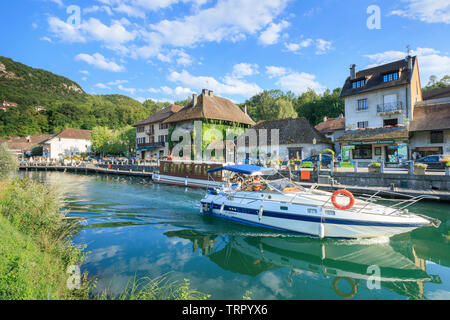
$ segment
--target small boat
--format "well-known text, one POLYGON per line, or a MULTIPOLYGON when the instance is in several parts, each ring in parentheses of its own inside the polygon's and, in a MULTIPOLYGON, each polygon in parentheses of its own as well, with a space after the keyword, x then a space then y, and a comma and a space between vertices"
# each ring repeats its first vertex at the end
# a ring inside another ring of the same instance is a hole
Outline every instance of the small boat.
POLYGON ((160 161, 160 171, 153 173, 152 178, 153 182, 163 184, 168 184, 188 187, 201 188, 206 188, 209 186, 213 186, 220 187, 222 184, 222 176, 221 172, 216 172, 214 175, 214 181, 210 181, 207 170, 222 167, 222 164, 214 162, 199 162, 184 160, 170 160, 165 161, 160 161))
POLYGON ((410 213, 407 208, 421 199, 434 197, 425 195, 395 200, 395 204, 388 206, 375 203, 381 199, 375 194, 361 198, 356 198, 346 189, 337 190, 333 193, 318 190, 313 186, 307 189, 287 178, 275 180, 266 180, 262 176, 275 174, 277 170, 253 165, 230 165, 207 170, 210 175, 220 171, 228 171, 228 181, 222 183, 220 187, 210 186, 205 196, 201 201, 201 213, 211 215, 230 220, 283 231, 303 234, 323 238, 361 238, 390 237, 397 234, 408 232, 423 226, 439 226, 439 220, 424 216, 410 213), (342 198, 348 198, 346 203, 342 203, 342 198))

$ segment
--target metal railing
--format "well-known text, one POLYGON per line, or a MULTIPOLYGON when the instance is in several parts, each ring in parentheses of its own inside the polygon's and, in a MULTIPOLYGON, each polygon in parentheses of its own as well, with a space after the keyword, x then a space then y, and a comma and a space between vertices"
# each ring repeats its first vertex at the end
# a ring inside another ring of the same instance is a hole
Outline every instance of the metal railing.
POLYGON ((377 113, 392 112, 402 111, 403 109, 403 104, 401 101, 397 101, 397 102, 386 103, 380 104, 377 105, 377 113))

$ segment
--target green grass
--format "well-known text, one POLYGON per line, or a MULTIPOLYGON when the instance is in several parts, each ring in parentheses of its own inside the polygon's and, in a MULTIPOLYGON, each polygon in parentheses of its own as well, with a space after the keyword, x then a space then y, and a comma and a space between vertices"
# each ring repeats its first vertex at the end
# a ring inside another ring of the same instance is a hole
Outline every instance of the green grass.
POLYGON ((103 290, 101 294, 92 297, 93 299, 102 300, 203 300, 207 299, 211 296, 191 288, 189 279, 185 279, 182 281, 170 279, 167 275, 164 275, 156 278, 142 277, 138 279, 135 277, 130 280, 120 294, 116 295, 111 294, 108 289, 103 290))
POLYGON ((71 238, 79 229, 79 223, 75 220, 67 218, 64 212, 60 210, 60 201, 57 193, 46 186, 28 179, 20 178, 13 180, 1 181, 0 187, 0 300, 9 299, 17 300, 22 299, 76 299, 88 297, 87 286, 87 281, 83 281, 82 290, 70 290, 66 284, 70 276, 67 272, 68 267, 72 265, 79 265, 84 257, 83 248, 72 243, 71 238))

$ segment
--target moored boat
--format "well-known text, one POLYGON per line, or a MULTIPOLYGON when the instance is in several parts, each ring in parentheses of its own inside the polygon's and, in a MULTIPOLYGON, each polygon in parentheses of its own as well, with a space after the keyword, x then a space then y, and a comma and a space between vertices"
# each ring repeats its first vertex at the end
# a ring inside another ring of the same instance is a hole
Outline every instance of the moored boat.
POLYGON ((152 180, 157 183, 169 184, 190 187, 201 187, 205 188, 209 186, 213 186, 220 187, 222 184, 222 173, 217 171, 214 175, 214 181, 209 181, 209 176, 207 171, 215 168, 222 167, 223 164, 212 162, 200 162, 190 161, 175 160, 171 161, 160 161, 160 171, 152 174, 152 180))
POLYGON ((337 190, 333 193, 318 190, 313 187, 305 188, 288 179, 270 180, 263 179, 263 175, 270 175, 275 173, 274 169, 250 165, 231 165, 207 170, 208 174, 213 175, 224 170, 235 173, 227 182, 221 182, 220 187, 212 184, 205 196, 201 201, 201 210, 203 214, 213 215, 226 219, 278 230, 303 234, 323 238, 359 238, 390 237, 397 234, 408 232, 423 226, 439 226, 440 221, 420 215, 410 213, 406 208, 422 199, 432 197, 428 196, 411 197, 406 200, 398 200, 395 204, 388 206, 375 203, 379 199, 376 194, 366 198, 356 198, 346 190, 337 190), (348 198, 348 203, 342 203, 342 197, 348 198))

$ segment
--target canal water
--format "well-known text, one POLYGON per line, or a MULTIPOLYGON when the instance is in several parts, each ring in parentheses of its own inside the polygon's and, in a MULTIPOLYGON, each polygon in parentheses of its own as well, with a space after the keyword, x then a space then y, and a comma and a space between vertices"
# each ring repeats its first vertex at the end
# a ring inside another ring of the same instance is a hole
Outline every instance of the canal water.
POLYGON ((411 211, 428 215, 443 221, 439 229, 426 227, 388 239, 364 240, 321 240, 308 237, 270 231, 257 227, 243 225, 200 214, 199 202, 204 194, 203 190, 153 184, 148 179, 127 177, 51 172, 28 172, 23 174, 58 188, 64 196, 65 206, 71 216, 83 217, 83 230, 73 239, 77 244, 86 244, 87 258, 81 269, 88 272, 90 277, 98 278, 98 290, 106 289, 118 294, 132 278, 165 276, 174 280, 189 279, 192 287, 202 292, 210 294, 212 299, 241 299, 249 290, 252 299, 450 299, 450 203, 423 202, 412 207, 411 211))

